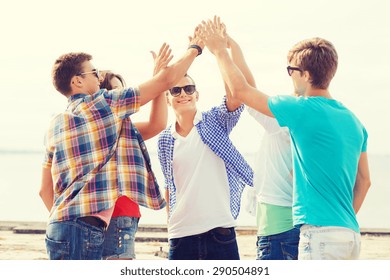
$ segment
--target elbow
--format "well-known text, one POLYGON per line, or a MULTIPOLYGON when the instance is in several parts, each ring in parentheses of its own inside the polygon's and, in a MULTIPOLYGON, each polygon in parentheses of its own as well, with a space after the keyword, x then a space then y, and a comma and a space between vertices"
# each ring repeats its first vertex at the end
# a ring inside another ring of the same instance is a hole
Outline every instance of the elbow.
POLYGON ((156 125, 155 130, 155 135, 157 135, 163 131, 166 127, 167 125, 167 121, 163 122, 161 122, 156 125))
POLYGON ((371 182, 370 178, 367 178, 365 181, 366 189, 368 190, 371 186, 371 182))
POLYGON ((237 86, 239 87, 234 87, 231 92, 231 94, 233 98, 242 102, 243 100, 244 95, 246 91, 246 87, 244 86, 237 86))
POLYGON ((144 140, 147 140, 156 136, 162 132, 166 127, 167 125, 167 121, 164 122, 162 121, 159 122, 154 124, 152 129, 147 136, 145 134, 144 140))
POLYGON ((367 193, 369 189, 371 186, 371 181, 369 177, 365 178, 360 178, 356 183, 356 185, 360 191, 364 191, 362 192, 367 193))
POLYGON ((153 122, 151 119, 151 123, 153 123, 153 128, 155 135, 159 134, 161 132, 167 127, 168 119, 167 111, 166 111, 162 113, 156 118, 155 117, 153 122))
POLYGON ((38 194, 39 194, 40 198, 43 199, 44 197, 44 193, 42 189, 41 189, 38 194))

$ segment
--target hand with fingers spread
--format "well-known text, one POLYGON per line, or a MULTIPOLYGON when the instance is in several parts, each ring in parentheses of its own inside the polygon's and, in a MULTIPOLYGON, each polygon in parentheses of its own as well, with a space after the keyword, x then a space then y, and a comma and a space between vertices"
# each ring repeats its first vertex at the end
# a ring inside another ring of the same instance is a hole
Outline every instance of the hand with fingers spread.
POLYGON ((151 51, 154 61, 154 68, 153 75, 155 75, 161 70, 164 68, 166 68, 173 57, 173 55, 171 55, 171 50, 168 44, 164 43, 161 47, 158 55, 153 51, 151 51))
POLYGON ((211 20, 206 21, 202 21, 202 27, 200 32, 200 36, 202 40, 211 53, 215 54, 215 52, 222 49, 226 49, 228 45, 228 37, 226 31, 226 26, 221 22, 219 17, 215 16, 214 17, 213 21, 211 20))
POLYGON ((189 36, 189 49, 192 48, 197 49, 198 51, 198 55, 200 55, 205 46, 203 41, 201 39, 200 35, 201 25, 199 25, 195 28, 193 36, 189 36))

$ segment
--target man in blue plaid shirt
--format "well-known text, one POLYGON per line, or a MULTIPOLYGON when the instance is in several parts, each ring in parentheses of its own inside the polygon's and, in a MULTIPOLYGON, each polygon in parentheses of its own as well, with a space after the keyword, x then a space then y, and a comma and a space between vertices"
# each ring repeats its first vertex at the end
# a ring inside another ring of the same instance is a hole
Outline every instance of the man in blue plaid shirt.
MULTIPOLYGON (((168 102, 176 114, 176 122, 161 133, 158 142, 158 153, 160 162, 165 179, 166 195, 168 215, 169 259, 173 260, 184 259, 216 260, 227 259, 236 260, 240 258, 235 233, 236 219, 239 213, 241 196, 245 185, 253 186, 253 171, 244 158, 234 146, 229 137, 231 131, 238 121, 244 106, 232 98, 227 86, 226 95, 221 105, 203 113, 198 112, 196 105, 199 96, 194 80, 186 74, 177 85, 169 90, 168 102)), ((239 45, 230 38, 229 43, 233 58, 239 66, 245 63, 239 45)))

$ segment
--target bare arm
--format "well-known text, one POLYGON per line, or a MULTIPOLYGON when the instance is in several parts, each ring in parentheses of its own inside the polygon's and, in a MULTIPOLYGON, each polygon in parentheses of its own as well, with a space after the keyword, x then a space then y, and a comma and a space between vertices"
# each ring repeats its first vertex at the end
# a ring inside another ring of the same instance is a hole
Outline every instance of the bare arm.
POLYGON ((353 192, 354 195, 353 200, 353 206, 356 214, 360 210, 369 188, 371 185, 370 175, 369 168, 367 153, 363 152, 360 157, 358 165, 358 170, 356 178, 356 180, 353 192))
MULTIPOLYGON (((232 60, 243 74, 246 80, 250 86, 256 88, 256 85, 255 80, 247 64, 240 46, 239 45, 233 38, 228 35, 227 34, 228 44, 229 48, 230 46, 232 60)), ((229 88, 229 93, 227 96, 234 100, 232 102, 236 105, 235 109, 239 107, 241 105, 241 101, 234 98, 234 94, 231 93, 229 88)))
MULTIPOLYGON (((241 58, 240 57, 237 52, 237 45, 231 45, 232 42, 226 32, 226 27, 220 20, 220 18, 215 16, 214 19, 213 23, 212 23, 215 30, 215 31, 219 33, 219 35, 225 39, 226 47, 231 49, 231 53, 233 61, 236 62, 235 60, 239 60, 241 58)), ((240 100, 234 98, 231 92, 229 87, 223 79, 224 84, 226 99, 226 106, 228 110, 228 111, 233 112, 243 104, 240 100)))
POLYGON ((226 82, 234 98, 239 100, 245 104, 270 117, 274 117, 268 106, 268 96, 255 88, 249 84, 244 75, 230 57, 226 48, 226 44, 223 37, 214 30, 212 24, 203 22, 202 26, 201 37, 207 47, 215 56, 224 81, 226 82))
POLYGON ((51 173, 51 169, 47 168, 42 168, 41 188, 40 189, 39 194, 45 205, 48 210, 50 211, 53 205, 54 196, 53 187, 53 182, 51 173))
MULTIPOLYGON (((160 93, 165 91, 174 86, 185 74, 198 54, 197 49, 189 48, 183 56, 183 57, 173 64, 164 68, 156 75, 151 79, 139 85, 140 94, 141 96, 141 105, 145 104, 159 95, 160 93)), ((202 48, 205 46, 195 31, 193 38, 190 43, 192 45, 197 45, 202 48)), ((163 51, 165 51, 165 48, 170 48, 165 43, 162 47, 163 51)))
MULTIPOLYGON (((168 113, 166 97, 164 92, 161 92, 156 98, 152 100, 151 110, 148 122, 139 122, 135 123, 135 125, 141 134, 143 139, 147 140, 155 136, 159 133, 166 127, 167 123, 168 113)), ((153 76, 157 74, 160 70, 166 67, 172 58, 169 52, 162 52, 161 49, 158 55, 154 51, 151 52, 154 60, 154 67, 153 76)))
POLYGON ((164 92, 152 100, 151 110, 149 117, 149 121, 145 122, 138 122, 134 124, 136 126, 144 140, 147 140, 159 134, 166 127, 167 123, 167 118, 168 114, 166 98, 164 92))
POLYGON ((167 216, 167 220, 169 220, 169 210, 170 212, 169 205, 169 192, 167 188, 165 191, 166 208, 167 216))

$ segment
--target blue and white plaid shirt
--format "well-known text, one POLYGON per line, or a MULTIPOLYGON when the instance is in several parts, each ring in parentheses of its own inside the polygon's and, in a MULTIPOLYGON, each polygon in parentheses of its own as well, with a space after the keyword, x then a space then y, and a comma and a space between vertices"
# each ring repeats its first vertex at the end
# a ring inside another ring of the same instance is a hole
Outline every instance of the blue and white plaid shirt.
MULTIPOLYGON (((236 110, 230 113, 226 106, 226 97, 219 107, 214 107, 210 110, 202 113, 201 117, 195 126, 203 142, 218 156, 225 162, 226 169, 230 190, 230 209, 233 217, 236 219, 239 213, 240 209, 241 196, 244 189, 245 185, 253 186, 253 171, 247 162, 233 144, 229 138, 230 132, 237 123, 244 108, 244 104, 236 110)), ((172 134, 172 124, 160 134, 158 141, 158 155, 163 173, 165 178, 165 187, 169 192, 169 206, 171 212, 176 202, 176 188, 174 183, 173 170, 172 164, 175 139, 172 134)))

